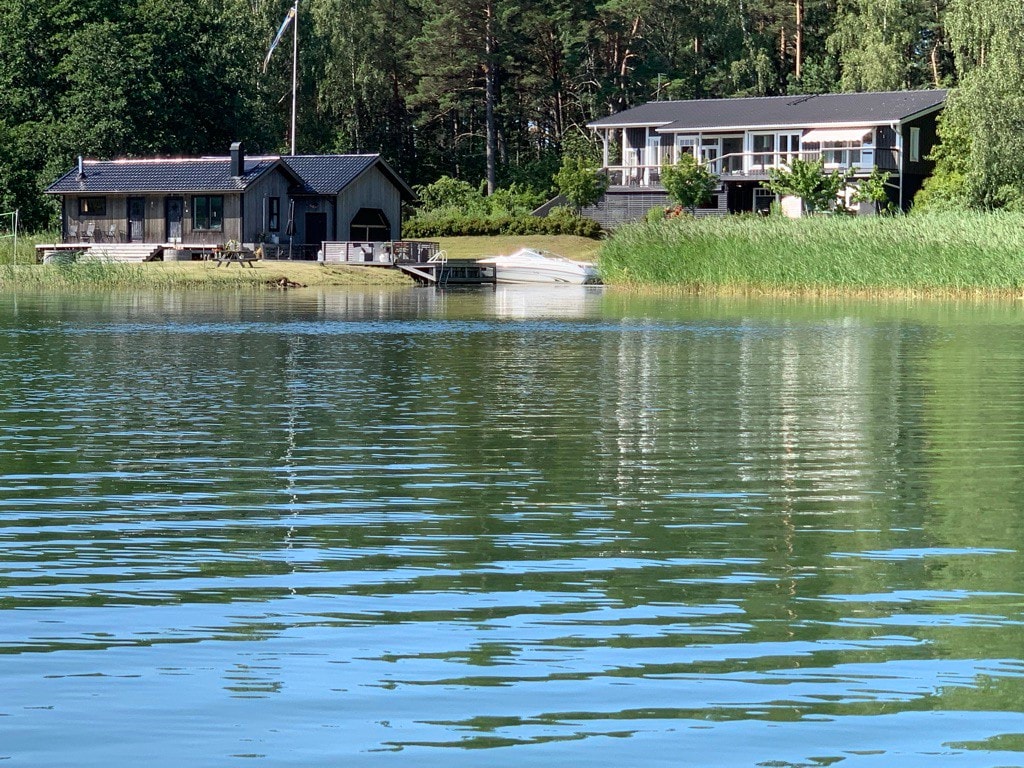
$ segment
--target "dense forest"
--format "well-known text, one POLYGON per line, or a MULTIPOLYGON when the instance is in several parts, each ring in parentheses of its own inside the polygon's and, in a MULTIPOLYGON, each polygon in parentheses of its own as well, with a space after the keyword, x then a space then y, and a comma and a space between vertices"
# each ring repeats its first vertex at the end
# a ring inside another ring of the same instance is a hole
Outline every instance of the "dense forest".
MULTIPOLYGON (((1017 206, 1024 190, 1024 69, 1024 4, 1017 0, 482 0, 299 0, 298 152, 380 152, 413 184, 427 184, 445 174, 493 189, 516 183, 545 189, 566 151, 580 152, 588 120, 652 99, 668 99, 938 87, 957 87, 944 123, 939 179, 928 192, 934 200, 965 200, 986 207, 1017 206)), ((0 0, 0 210, 20 207, 25 224, 40 228, 53 220, 54 204, 39 193, 81 154, 90 157, 225 154, 231 141, 242 139, 250 152, 287 152, 291 93, 291 32, 262 71, 268 46, 291 4, 286 0, 0 0)))

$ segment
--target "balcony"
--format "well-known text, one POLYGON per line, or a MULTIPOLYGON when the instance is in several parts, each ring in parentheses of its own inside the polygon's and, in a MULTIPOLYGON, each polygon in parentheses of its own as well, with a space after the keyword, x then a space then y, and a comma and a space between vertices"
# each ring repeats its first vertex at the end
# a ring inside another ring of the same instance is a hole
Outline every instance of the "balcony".
MULTIPOLYGON (((769 179, 769 170, 773 168, 784 168, 796 158, 813 161, 824 158, 826 171, 848 169, 857 177, 867 176, 875 167, 893 171, 898 168, 897 149, 879 149, 868 146, 862 147, 829 148, 795 152, 745 152, 733 153, 706 160, 703 164, 722 180, 739 180, 762 181, 769 179)), ((628 165, 610 166, 604 169, 611 188, 648 188, 661 189, 661 165, 628 165)))

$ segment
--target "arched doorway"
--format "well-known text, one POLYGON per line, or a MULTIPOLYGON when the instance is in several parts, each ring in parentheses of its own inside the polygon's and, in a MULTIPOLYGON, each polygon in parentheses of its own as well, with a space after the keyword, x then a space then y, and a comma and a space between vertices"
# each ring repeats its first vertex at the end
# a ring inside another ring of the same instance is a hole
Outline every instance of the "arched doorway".
POLYGON ((387 217, 381 209, 373 208, 361 208, 353 218, 350 224, 349 237, 349 242, 385 242, 391 240, 391 228, 387 217))

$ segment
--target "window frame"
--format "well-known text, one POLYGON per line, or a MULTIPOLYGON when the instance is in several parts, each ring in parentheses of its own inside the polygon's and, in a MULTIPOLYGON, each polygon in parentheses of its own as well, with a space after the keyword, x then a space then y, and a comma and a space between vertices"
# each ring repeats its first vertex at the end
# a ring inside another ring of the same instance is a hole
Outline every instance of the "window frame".
POLYGON ((268 232, 280 232, 280 197, 275 196, 267 198, 268 206, 268 232))
POLYGON ((224 195, 193 195, 192 200, 192 231, 219 232, 224 231, 224 195), (214 201, 219 202, 219 221, 214 224, 214 201))
POLYGON ((102 217, 107 215, 107 199, 103 196, 78 197, 78 207, 79 217, 102 217), (95 204, 95 210, 92 209, 95 204))
POLYGON ((913 162, 921 162, 921 153, 920 149, 921 145, 921 127, 910 127, 909 134, 908 161, 913 162))

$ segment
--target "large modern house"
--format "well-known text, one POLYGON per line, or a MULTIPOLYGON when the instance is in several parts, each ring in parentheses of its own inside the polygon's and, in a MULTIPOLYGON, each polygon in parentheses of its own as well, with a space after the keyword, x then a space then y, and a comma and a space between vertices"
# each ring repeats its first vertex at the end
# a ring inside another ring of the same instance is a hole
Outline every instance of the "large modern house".
POLYGON ((709 215, 766 210, 777 197, 764 186, 769 169, 787 165, 793 158, 824 159, 825 169, 849 169, 855 179, 867 177, 875 167, 889 172, 890 201, 905 210, 934 166, 927 156, 936 140, 936 121, 948 94, 943 90, 913 91, 650 102, 588 124, 603 140, 603 166, 610 182, 603 201, 583 213, 609 226, 640 218, 652 207, 667 205, 668 199, 659 177, 662 165, 676 162, 683 153, 692 155, 720 177, 720 185, 711 202, 698 212, 709 215))
POLYGON ((139 244, 146 259, 165 249, 211 246, 231 241, 248 244, 290 244, 315 254, 323 241, 388 241, 400 239, 402 202, 413 199, 413 192, 379 155, 246 156, 240 143, 234 143, 228 156, 172 159, 82 160, 46 190, 60 197, 63 242, 70 243, 139 244))

